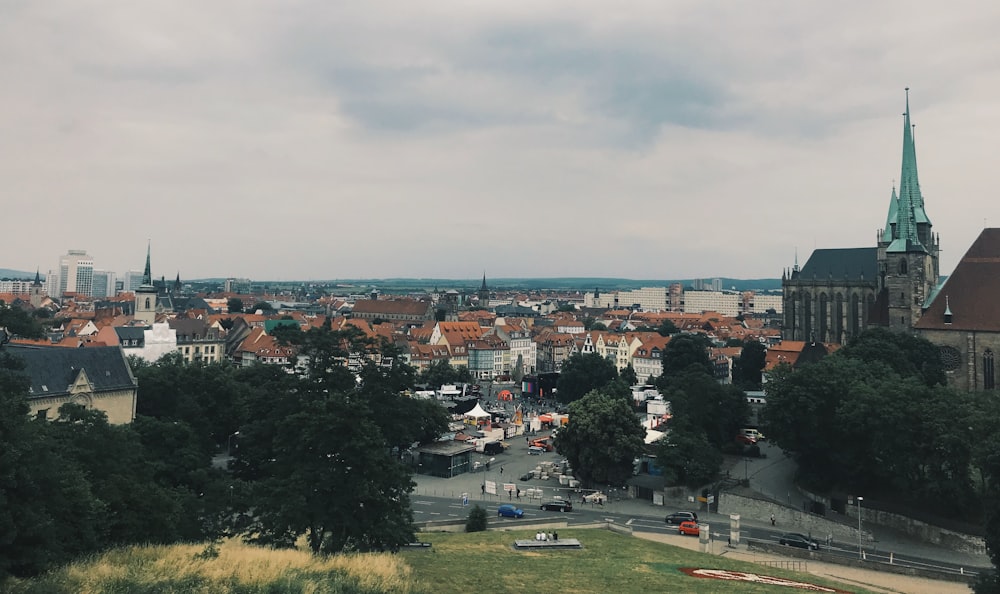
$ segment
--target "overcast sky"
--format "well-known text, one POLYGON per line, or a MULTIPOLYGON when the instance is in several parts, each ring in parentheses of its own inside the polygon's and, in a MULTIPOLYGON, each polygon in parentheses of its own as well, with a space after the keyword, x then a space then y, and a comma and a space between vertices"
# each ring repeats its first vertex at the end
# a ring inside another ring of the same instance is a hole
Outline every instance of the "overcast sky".
POLYGON ((1000 5, 987 2, 825 2, 585 1, 181 1, 161 2, 0 0, 0 267, 45 272, 69 249, 85 249, 106 270, 141 269, 149 239, 155 277, 231 276, 281 280, 363 277, 530 277, 609 276, 633 278, 774 277, 818 247, 871 247, 885 222, 893 180, 899 178, 905 87, 909 86, 921 183, 928 213, 942 241, 942 273, 948 274, 984 226, 1000 226, 1000 195, 996 190, 1000 117, 1000 5))

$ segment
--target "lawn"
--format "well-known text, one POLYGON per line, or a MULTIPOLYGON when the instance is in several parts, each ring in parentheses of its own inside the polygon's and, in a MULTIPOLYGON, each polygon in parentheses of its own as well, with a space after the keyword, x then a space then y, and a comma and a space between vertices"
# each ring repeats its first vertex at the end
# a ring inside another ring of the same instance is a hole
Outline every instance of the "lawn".
POLYGON ((416 589, 423 592, 509 594, 570 592, 577 593, 628 593, 675 592, 708 593, 794 593, 808 590, 776 585, 693 577, 683 573, 682 568, 730 570, 784 578, 854 592, 867 592, 809 575, 775 569, 618 534, 602 529, 559 530, 560 538, 577 538, 584 544, 584 550, 558 550, 523 552, 513 550, 512 544, 515 539, 533 539, 534 531, 492 531, 467 534, 420 533, 420 541, 433 543, 431 548, 405 551, 402 555, 413 571, 416 589))

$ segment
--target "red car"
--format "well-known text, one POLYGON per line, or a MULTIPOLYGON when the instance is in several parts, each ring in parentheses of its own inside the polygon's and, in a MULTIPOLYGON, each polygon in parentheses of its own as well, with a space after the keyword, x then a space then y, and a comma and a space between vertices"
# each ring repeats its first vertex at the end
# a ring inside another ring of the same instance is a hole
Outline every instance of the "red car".
POLYGON ((740 434, 735 437, 736 442, 745 445, 754 445, 758 442, 754 437, 742 434, 740 434))
POLYGON ((678 529, 679 534, 684 535, 689 535, 698 536, 700 533, 699 523, 692 521, 685 521, 679 524, 678 529))

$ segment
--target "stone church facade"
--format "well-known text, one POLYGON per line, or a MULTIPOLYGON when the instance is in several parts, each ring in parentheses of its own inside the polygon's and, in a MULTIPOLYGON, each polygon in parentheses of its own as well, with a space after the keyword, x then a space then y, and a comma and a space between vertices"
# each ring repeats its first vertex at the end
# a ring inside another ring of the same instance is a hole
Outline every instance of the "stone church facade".
POLYGON ((876 247, 816 249, 801 269, 796 265, 782 276, 784 316, 782 330, 782 339, 842 344, 871 326, 885 326, 895 331, 912 331, 922 312, 934 299, 939 273, 939 240, 926 213, 917 173, 916 155, 907 96, 903 135, 902 168, 898 193, 893 187, 885 228, 878 231, 876 247))

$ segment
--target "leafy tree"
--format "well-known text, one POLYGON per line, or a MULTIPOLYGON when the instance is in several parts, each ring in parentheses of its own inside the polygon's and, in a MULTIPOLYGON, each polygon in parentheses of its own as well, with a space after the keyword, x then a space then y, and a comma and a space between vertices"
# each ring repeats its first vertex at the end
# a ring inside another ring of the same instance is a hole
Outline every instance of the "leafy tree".
POLYGON ((244 313, 244 304, 241 298, 230 298, 227 302, 227 311, 230 313, 244 313))
POLYGON ((620 379, 625 382, 626 385, 630 387, 638 384, 638 378, 633 366, 630 362, 620 373, 620 379))
POLYGON ((673 321, 665 319, 659 326, 656 330, 661 336, 669 336, 680 333, 680 331, 673 321))
POLYGON ((275 311, 273 305, 266 301, 260 301, 255 303, 251 309, 255 312, 260 311, 266 314, 270 313, 275 311))
POLYGON ((12 307, 7 305, 4 301, 0 300, 0 328, 6 328, 10 334, 27 338, 42 338, 45 334, 44 328, 37 319, 34 318, 23 309, 19 307, 12 307))
POLYGON ((467 382, 471 382, 471 375, 465 366, 454 367, 446 360, 438 360, 429 364, 427 368, 420 373, 415 382, 437 388, 443 385, 467 382))
POLYGON ((903 333, 892 332, 884 328, 874 328, 868 330, 851 340, 849 344, 838 351, 838 355, 865 361, 880 361, 886 364, 899 376, 917 376, 928 385, 946 385, 946 380, 938 347, 925 338, 903 333))
POLYGON ((569 405, 570 423, 561 429, 555 437, 554 446, 559 453, 567 458, 577 477, 586 485, 597 483, 620 486, 633 474, 633 461, 641 453, 644 446, 645 431, 627 400, 593 391, 569 405))
POLYGON ((697 488, 713 481, 717 476, 723 460, 723 456, 717 447, 710 443, 704 431, 696 426, 681 422, 672 422, 671 431, 655 445, 654 450, 657 457, 657 465, 661 467, 670 482, 684 485, 690 488, 697 488))
POLYGON ((465 530, 466 533, 484 531, 488 529, 488 514, 486 509, 477 504, 470 510, 468 515, 465 530))
POLYGON ((714 376, 714 368, 708 353, 708 340, 704 335, 696 334, 680 334, 672 338, 666 345, 663 356, 663 376, 668 376, 676 375, 684 371, 690 366, 697 366, 710 376, 714 376))
POLYGON ((29 421, 29 408, 25 400, 30 383, 22 372, 23 362, 0 348, 0 584, 10 575, 27 576, 38 574, 56 564, 64 563, 79 555, 95 550, 102 544, 98 533, 100 505, 91 492, 85 476, 62 456, 58 444, 52 442, 45 431, 47 421, 29 421))
POLYGON ((557 308, 557 312, 567 313, 576 312, 577 310, 575 306, 571 303, 561 303, 557 308))
POLYGON ((592 390, 599 390, 618 377, 617 370, 614 363, 597 353, 574 353, 564 363, 557 384, 557 397, 561 403, 569 403, 579 399, 592 390))
POLYGON ((717 449, 722 449, 732 444, 739 429, 745 424, 750 411, 744 393, 733 385, 721 385, 712 377, 704 373, 699 365, 691 365, 685 370, 673 376, 661 376, 656 383, 666 400, 670 401, 674 419, 682 422, 692 427, 691 432, 701 434, 717 449))
POLYGON ((743 347, 739 358, 734 361, 733 370, 733 383, 744 390, 760 390, 762 386, 762 372, 766 363, 766 349, 760 341, 750 338, 741 343, 743 347))

